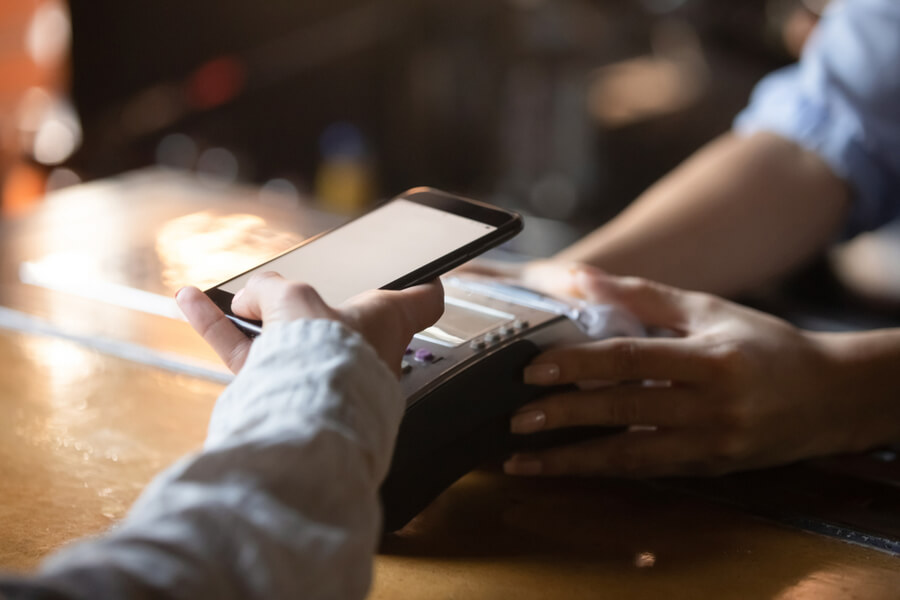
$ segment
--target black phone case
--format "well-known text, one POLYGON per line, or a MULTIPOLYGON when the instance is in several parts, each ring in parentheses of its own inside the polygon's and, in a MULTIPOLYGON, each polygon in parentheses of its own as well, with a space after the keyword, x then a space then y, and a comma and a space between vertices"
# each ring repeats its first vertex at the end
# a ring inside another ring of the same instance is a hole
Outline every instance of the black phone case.
MULTIPOLYGON (((431 188, 414 188, 396 197, 415 201, 444 211, 449 206, 460 209, 460 201, 464 202, 463 208, 470 207, 470 215, 456 210, 451 211, 498 227, 491 235, 472 242, 385 285, 380 289, 397 290, 428 282, 492 248, 497 246, 517 235, 523 228, 522 218, 517 213, 497 208, 487 204, 431 188)), ((208 289, 204 292, 248 337, 254 337, 261 332, 262 325, 260 321, 244 319, 231 314, 231 302, 234 295, 218 288, 226 283, 262 265, 258 265, 208 289)), ((282 253, 267 260, 265 264, 300 248, 335 230, 334 229, 310 238, 282 253)))

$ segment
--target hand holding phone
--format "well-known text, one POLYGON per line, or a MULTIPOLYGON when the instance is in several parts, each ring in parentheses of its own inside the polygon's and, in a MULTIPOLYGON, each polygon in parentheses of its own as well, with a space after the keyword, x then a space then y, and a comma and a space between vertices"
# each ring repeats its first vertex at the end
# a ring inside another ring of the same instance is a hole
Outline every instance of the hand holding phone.
MULTIPOLYGON (((443 291, 439 281, 392 293, 374 291, 356 297, 339 309, 326 305, 314 290, 305 284, 287 281, 274 273, 253 277, 236 303, 236 309, 242 314, 256 315, 267 322, 290 321, 301 318, 334 320, 342 322, 362 335, 389 366, 398 373, 403 352, 414 334, 432 324, 439 318, 443 310, 443 291)), ((176 298, 179 306, 193 327, 222 359, 231 372, 237 373, 243 366, 252 342, 226 319, 221 311, 199 289, 187 287, 180 290, 176 298)))
POLYGON ((429 281, 514 236, 522 229, 522 217, 512 212, 429 188, 415 188, 348 223, 311 239, 260 265, 215 286, 205 292, 222 311, 250 336, 261 331, 261 321, 237 317, 231 309, 233 297, 255 273, 274 271, 291 281, 298 281, 312 286, 329 306, 336 306, 356 295, 370 289, 401 289, 429 281))

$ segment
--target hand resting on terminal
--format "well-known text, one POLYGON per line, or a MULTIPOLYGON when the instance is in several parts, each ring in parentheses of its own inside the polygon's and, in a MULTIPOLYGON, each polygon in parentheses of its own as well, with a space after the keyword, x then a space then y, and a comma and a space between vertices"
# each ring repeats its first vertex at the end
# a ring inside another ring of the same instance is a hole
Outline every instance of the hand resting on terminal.
POLYGON ((614 384, 546 396, 519 409, 511 420, 511 431, 524 434, 580 425, 628 426, 625 432, 564 447, 514 455, 504 466, 507 473, 518 475, 603 475, 632 476, 711 475, 782 464, 817 456, 858 451, 900 440, 900 403, 896 402, 900 385, 894 373, 900 353, 900 330, 842 333, 817 333, 801 330, 777 318, 704 293, 688 292, 642 279, 613 277, 590 267, 560 264, 554 277, 546 278, 556 287, 566 285, 590 300, 614 302, 630 311, 646 324, 677 332, 674 338, 617 338, 550 350, 535 358, 523 373, 528 384, 551 386, 601 380, 614 384))

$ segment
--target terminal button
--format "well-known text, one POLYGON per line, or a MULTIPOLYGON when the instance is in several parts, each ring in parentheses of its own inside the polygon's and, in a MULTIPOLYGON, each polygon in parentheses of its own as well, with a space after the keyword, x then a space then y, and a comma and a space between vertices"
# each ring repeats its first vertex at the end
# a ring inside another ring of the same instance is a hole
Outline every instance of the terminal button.
POLYGON ((500 337, 497 333, 493 332, 490 332, 484 336, 484 341, 487 343, 493 343, 499 341, 500 337))
POLYGON ((401 373, 403 374, 407 374, 411 372, 413 368, 411 364, 404 360, 404 361, 401 362, 401 373))
POLYGON ((434 356, 432 352, 426 348, 421 348, 415 351, 414 357, 417 361, 424 362, 429 362, 433 360, 434 356))
POLYGON ((486 344, 484 340, 479 339, 477 340, 473 340, 470 344, 470 348, 477 350, 485 349, 486 345, 486 344))

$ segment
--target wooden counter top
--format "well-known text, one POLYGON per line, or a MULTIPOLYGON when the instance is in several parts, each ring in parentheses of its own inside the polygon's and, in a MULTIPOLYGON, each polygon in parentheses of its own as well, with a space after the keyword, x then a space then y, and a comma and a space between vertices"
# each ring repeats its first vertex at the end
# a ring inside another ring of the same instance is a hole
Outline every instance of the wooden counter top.
MULTIPOLYGON (((457 483, 404 530, 385 539, 375 563, 374 599, 429 598, 664 598, 893 599, 900 597, 900 557, 782 526, 678 490, 656 484, 603 479, 530 480, 510 478, 490 469, 472 473, 457 483)), ((40 331, 0 331, 0 387, 3 406, 0 433, 0 569, 27 570, 68 540, 101 532, 120 518, 152 476, 181 455, 200 446, 212 406, 223 384, 137 362, 40 331)), ((194 359, 210 360, 185 324, 64 292, 20 284, 10 261, 37 260, 49 253, 8 245, 37 236, 39 220, 52 221, 46 213, 20 225, 6 224, 0 301, 17 312, 90 335, 113 338, 194 359)), ((197 212, 198 204, 172 202, 170 217, 197 212)), ((117 227, 139 213, 123 207, 115 222, 117 227)), ((143 251, 158 261, 158 251, 145 243, 143 251)), ((292 225, 283 228, 300 237, 300 228, 292 225)), ((57 244, 52 251, 66 253, 65 244, 57 244)))

